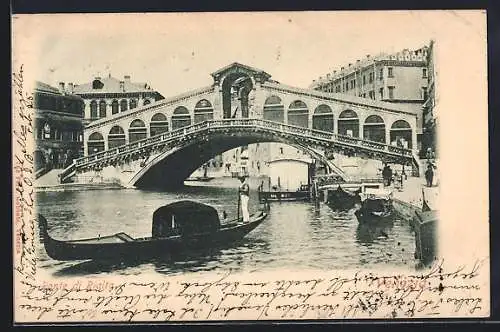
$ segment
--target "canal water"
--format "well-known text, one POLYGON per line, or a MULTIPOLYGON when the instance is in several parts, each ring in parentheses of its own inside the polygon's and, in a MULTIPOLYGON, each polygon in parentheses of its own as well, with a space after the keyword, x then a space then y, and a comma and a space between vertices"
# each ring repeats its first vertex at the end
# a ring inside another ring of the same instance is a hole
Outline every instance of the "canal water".
MULTIPOLYGON (((322 202, 318 207, 308 202, 271 202, 269 217, 240 242, 227 248, 198 253, 175 261, 155 260, 144 262, 126 263, 120 262, 101 264, 87 261, 63 262, 53 260, 47 256, 41 245, 39 249, 39 267, 47 270, 55 276, 86 275, 136 275, 145 272, 154 272, 171 275, 186 272, 231 270, 242 272, 259 271, 278 268, 349 269, 365 268, 374 269, 384 269, 392 267, 405 267, 414 271, 418 263, 414 258, 415 245, 414 236, 407 221, 397 219, 390 227, 363 227, 359 225, 353 212, 334 212, 322 202)), ((233 178, 221 178, 205 183, 191 183, 176 192, 162 192, 131 189, 78 191, 70 192, 39 192, 36 197, 38 210, 49 222, 49 233, 55 238, 65 240, 108 235, 123 231, 134 237, 150 236, 151 232, 152 213, 159 207, 174 201, 184 199, 194 200, 214 206, 219 212, 226 211, 228 220, 237 216, 237 189, 239 181, 233 178)), ((260 208, 257 197, 258 179, 252 179, 251 184, 252 189, 249 206, 250 213, 260 208)))

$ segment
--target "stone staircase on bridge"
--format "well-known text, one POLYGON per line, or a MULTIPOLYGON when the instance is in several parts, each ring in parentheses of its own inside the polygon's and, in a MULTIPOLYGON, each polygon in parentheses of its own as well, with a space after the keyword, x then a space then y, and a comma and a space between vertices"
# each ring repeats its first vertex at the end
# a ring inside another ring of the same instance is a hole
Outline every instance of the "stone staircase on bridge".
MULTIPOLYGON (((349 154, 364 155, 370 158, 397 163, 404 163, 411 165, 414 175, 419 173, 419 164, 417 156, 412 150, 386 144, 319 130, 290 125, 261 119, 243 119, 209 120, 137 141, 77 159, 59 174, 61 183, 71 182, 72 178, 79 173, 93 170, 97 170, 122 163, 143 158, 148 155, 180 146, 190 140, 194 140, 215 133, 246 133, 258 137, 262 143, 262 135, 266 135, 269 142, 278 140, 302 147, 309 150, 318 152, 318 148, 349 154)), ((348 177, 332 163, 328 163, 333 171, 343 178, 348 177)), ((316 157, 322 157, 317 153, 316 157)))

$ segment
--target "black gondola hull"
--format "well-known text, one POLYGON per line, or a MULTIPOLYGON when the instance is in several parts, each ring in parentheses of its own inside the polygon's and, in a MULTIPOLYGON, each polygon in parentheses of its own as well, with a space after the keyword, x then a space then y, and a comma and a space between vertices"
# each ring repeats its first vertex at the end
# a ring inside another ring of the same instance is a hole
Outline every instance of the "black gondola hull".
MULTIPOLYGON (((121 242, 99 243, 99 239, 80 240, 72 241, 62 241, 51 238, 47 230, 47 221, 43 216, 39 215, 40 235, 45 249, 49 257, 56 260, 108 260, 112 259, 121 260, 129 260, 153 258, 170 257, 181 252, 200 249, 213 248, 232 243, 241 239, 263 222, 267 214, 261 211, 258 215, 254 215, 249 223, 234 223, 226 225, 215 231, 192 234, 185 236, 178 235, 161 238, 154 238, 150 237, 125 240, 121 242), (87 243, 92 240, 92 243, 87 243)), ((117 240, 121 237, 115 235, 117 240)))
POLYGON ((347 211, 355 207, 356 204, 360 204, 361 200, 358 193, 351 193, 344 190, 339 186, 337 189, 328 192, 326 203, 332 210, 337 211, 347 211))
POLYGON ((382 214, 376 214, 363 208, 361 208, 355 211, 355 215, 359 223, 370 224, 380 224, 393 223, 394 219, 396 216, 394 210, 387 211, 382 214))

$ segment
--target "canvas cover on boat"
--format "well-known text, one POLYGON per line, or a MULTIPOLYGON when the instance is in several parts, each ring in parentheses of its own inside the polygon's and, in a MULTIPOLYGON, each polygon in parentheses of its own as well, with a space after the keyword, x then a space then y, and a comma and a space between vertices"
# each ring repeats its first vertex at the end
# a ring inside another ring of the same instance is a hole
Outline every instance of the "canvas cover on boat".
POLYGON ((382 199, 389 200, 393 198, 393 194, 391 190, 383 189, 367 188, 365 192, 365 195, 367 199, 371 199, 376 200, 382 199))
POLYGON ((220 221, 218 213, 216 209, 208 205, 201 203, 187 200, 172 203, 161 207, 156 210, 153 215, 152 228, 152 237, 162 237, 174 235, 188 235, 198 233, 217 231, 220 227, 220 221))

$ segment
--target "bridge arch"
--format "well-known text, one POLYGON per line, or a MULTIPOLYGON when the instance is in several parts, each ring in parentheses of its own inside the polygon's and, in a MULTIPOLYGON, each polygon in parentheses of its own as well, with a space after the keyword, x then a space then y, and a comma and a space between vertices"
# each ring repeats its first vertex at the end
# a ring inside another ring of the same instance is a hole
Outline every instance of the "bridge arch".
POLYGON ((239 117, 244 118, 248 118, 249 114, 248 96, 250 91, 254 88, 254 83, 253 78, 248 73, 242 72, 231 72, 223 77, 220 85, 222 89, 222 98, 223 118, 239 117))
POLYGON ((143 139, 147 137, 147 129, 145 124, 142 120, 138 119, 134 119, 130 124, 128 131, 129 131, 129 143, 130 143, 143 139))
POLYGON ((172 123, 172 130, 174 130, 191 125, 191 116, 189 111, 186 107, 182 106, 179 106, 174 110, 171 121, 172 123))
POLYGON ((133 98, 134 99, 130 99, 129 104, 129 109, 133 109, 137 107, 137 100, 133 98))
POLYGON ((323 104, 320 105, 315 108, 312 118, 312 128, 314 129, 332 132, 334 132, 334 115, 332 110, 329 105, 323 104))
POLYGON ((108 149, 109 149, 120 146, 126 144, 126 137, 124 129, 120 126, 118 125, 114 125, 110 130, 108 134, 108 149))
POLYGON ((202 122, 206 120, 212 120, 214 111, 212 104, 206 99, 202 99, 196 103, 194 110, 194 123, 197 123, 202 122))
POLYGON ((128 103, 126 99, 122 99, 120 102, 120 111, 122 112, 127 111, 128 107, 128 103))
POLYGON ((194 171, 217 155, 235 148, 255 143, 278 142, 297 147, 306 152, 313 158, 322 162, 342 178, 346 176, 338 167, 321 152, 321 143, 311 145, 312 141, 305 142, 303 137, 299 134, 292 134, 284 135, 280 132, 265 129, 256 131, 252 128, 245 127, 239 128, 236 135, 228 135, 233 129, 222 126, 198 133, 187 134, 187 140, 182 140, 150 158, 128 182, 128 186, 142 188, 174 188, 182 185, 183 181, 194 171), (166 172, 169 176, 165 177, 166 172))
POLYGON ((410 125, 407 121, 403 120, 395 120, 391 126, 390 133, 390 145, 402 145, 402 147, 412 149, 412 130, 410 125))
POLYGON ((295 100, 289 106, 287 114, 288 124, 301 127, 308 128, 309 126, 309 110, 305 102, 301 100, 295 100))
POLYGON ((96 100, 92 100, 90 103, 90 117, 93 119, 97 119, 98 117, 98 105, 96 100))
POLYGON ((338 119, 338 134, 343 135, 355 137, 359 137, 359 119, 358 114, 354 111, 349 109, 341 112, 338 119))
POLYGON ((169 130, 168 118, 162 113, 156 113, 151 117, 150 126, 150 136, 154 136, 160 134, 169 130))
POLYGON ((105 144, 104 139, 101 133, 99 132, 93 132, 89 137, 87 143, 88 154, 91 155, 105 150, 105 144))
POLYGON ((113 100, 111 106, 112 110, 111 111, 112 115, 119 113, 119 104, 117 100, 115 100, 117 99, 113 100))
POLYGON ((99 105, 99 118, 105 118, 106 116, 107 109, 107 105, 105 100, 100 100, 99 105))
POLYGON ((280 97, 274 95, 270 95, 272 96, 267 97, 264 103, 263 110, 263 119, 278 122, 284 123, 284 106, 280 97))
POLYGON ((383 118, 378 115, 369 115, 365 120, 363 127, 363 137, 364 139, 382 143, 386 143, 386 131, 385 124, 383 118))

